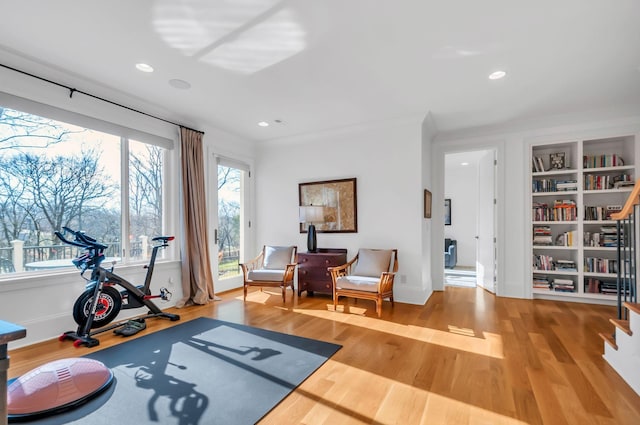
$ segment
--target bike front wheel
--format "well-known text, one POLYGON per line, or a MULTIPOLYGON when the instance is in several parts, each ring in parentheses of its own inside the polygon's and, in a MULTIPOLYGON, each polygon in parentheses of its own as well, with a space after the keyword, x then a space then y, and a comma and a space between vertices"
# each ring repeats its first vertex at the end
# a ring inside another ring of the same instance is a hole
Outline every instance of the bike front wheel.
MULTIPOLYGON (((99 296, 95 314, 90 328, 99 328, 108 324, 117 317, 122 307, 122 299, 118 290, 110 286, 104 286, 99 296)), ((91 314, 91 305, 93 300, 94 292, 93 288, 84 292, 76 301, 73 308, 73 317, 76 323, 80 326, 84 326, 91 314)))

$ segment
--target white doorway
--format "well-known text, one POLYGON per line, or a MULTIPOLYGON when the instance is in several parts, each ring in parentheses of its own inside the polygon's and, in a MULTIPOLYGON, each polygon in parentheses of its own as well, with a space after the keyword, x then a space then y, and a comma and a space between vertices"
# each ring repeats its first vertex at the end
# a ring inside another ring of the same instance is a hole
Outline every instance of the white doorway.
POLYGON ((444 235, 445 239, 445 260, 444 281, 445 285, 474 287, 479 286, 495 294, 496 272, 496 207, 495 203, 496 193, 496 151, 492 149, 445 154, 444 183, 445 215, 444 235))

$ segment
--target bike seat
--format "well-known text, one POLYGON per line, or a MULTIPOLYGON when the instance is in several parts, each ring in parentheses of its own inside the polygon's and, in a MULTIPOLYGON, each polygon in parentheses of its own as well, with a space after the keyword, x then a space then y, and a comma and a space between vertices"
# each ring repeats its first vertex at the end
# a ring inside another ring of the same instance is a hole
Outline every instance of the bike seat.
POLYGON ((158 236, 153 238, 152 237, 152 241, 161 241, 164 243, 166 243, 175 239, 175 237, 173 236, 158 236))

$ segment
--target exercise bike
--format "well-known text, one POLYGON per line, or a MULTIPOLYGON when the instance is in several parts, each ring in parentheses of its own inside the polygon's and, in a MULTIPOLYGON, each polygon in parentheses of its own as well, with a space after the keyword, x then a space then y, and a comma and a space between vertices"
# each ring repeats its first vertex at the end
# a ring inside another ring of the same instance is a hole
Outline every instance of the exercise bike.
POLYGON ((115 261, 109 269, 102 268, 102 263, 105 259, 104 251, 109 247, 82 232, 63 227, 64 233, 56 231, 56 236, 63 242, 70 245, 86 249, 84 253, 71 261, 81 272, 81 276, 87 281, 86 289, 74 303, 73 312, 73 317, 78 326, 77 331, 68 331, 59 337, 59 341, 72 340, 75 347, 83 345, 90 347, 98 346, 100 341, 92 336, 127 325, 130 320, 109 325, 116 317, 122 309, 139 308, 145 306, 149 309, 148 314, 134 319, 143 324, 145 318, 157 317, 166 318, 172 321, 181 320, 179 315, 162 312, 151 299, 159 298, 165 301, 171 300, 171 293, 165 288, 160 288, 160 295, 151 295, 150 286, 158 250, 168 247, 168 243, 173 240, 174 236, 159 236, 152 239, 157 244, 153 246, 150 263, 144 266, 147 270, 144 285, 135 285, 114 273, 115 261), (69 240, 64 236, 68 233, 73 234, 73 240, 69 240), (89 278, 84 276, 89 269, 91 273, 89 278), (123 289, 117 289, 116 285, 123 289))

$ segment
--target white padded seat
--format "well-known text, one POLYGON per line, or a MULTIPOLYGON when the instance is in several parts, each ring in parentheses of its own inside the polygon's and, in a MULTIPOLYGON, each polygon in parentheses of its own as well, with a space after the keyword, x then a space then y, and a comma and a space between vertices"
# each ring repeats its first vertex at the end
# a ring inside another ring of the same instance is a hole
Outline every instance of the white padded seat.
POLYGON ((380 283, 380 277, 372 278, 374 277, 358 276, 343 276, 336 279, 336 285, 337 289, 349 289, 370 292, 377 292, 378 286, 379 281, 380 283))
POLYGON ((257 269, 259 270, 253 270, 248 272, 248 279, 254 281, 268 281, 281 282, 284 276, 285 270, 257 269))

